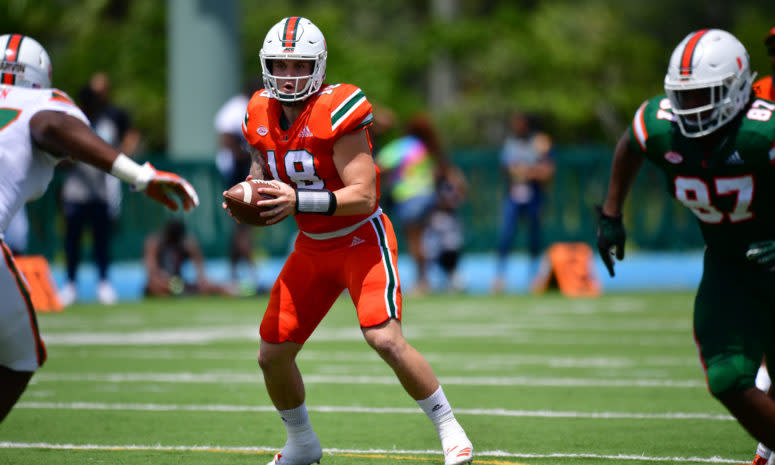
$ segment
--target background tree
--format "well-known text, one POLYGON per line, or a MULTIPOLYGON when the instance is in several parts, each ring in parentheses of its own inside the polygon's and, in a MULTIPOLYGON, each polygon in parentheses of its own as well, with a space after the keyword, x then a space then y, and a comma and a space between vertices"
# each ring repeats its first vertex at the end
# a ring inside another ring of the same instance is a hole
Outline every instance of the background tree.
MULTIPOLYGON (((241 36, 244 78, 260 73, 258 52, 266 32, 279 18, 293 14, 309 16, 326 34, 329 47, 329 82, 347 81, 359 84, 372 101, 391 107, 400 117, 429 106, 431 64, 441 53, 450 59, 455 92, 445 106, 431 108, 450 144, 471 146, 494 145, 500 140, 505 113, 514 106, 546 116, 546 128, 559 143, 612 143, 643 99, 660 92, 670 50, 691 30, 707 27, 721 27, 737 35, 748 48, 754 69, 767 72, 769 66, 762 43, 763 33, 774 23, 771 0, 702 0, 631 2, 612 0, 422 0, 339 0, 297 0, 259 2, 239 0, 242 13, 241 36), (456 11, 451 20, 434 16, 433 1, 451 2, 456 11)), ((96 69, 108 70, 114 83, 115 102, 130 109, 145 138, 145 151, 162 152, 166 149, 166 3, 155 0, 6 0, 0 26, 4 33, 19 32, 37 37, 53 56, 55 85, 73 95, 96 69)))

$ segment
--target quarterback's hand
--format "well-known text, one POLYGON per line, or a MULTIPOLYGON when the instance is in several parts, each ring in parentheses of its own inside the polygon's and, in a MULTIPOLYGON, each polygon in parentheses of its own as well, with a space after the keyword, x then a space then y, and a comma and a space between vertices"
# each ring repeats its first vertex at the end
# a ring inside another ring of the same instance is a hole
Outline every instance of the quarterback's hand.
POLYGON ((275 224, 281 221, 287 217, 295 214, 296 196, 296 192, 294 188, 287 184, 278 180, 272 180, 264 186, 258 188, 258 192, 275 197, 271 199, 259 200, 256 205, 271 208, 271 209, 261 213, 260 215, 266 217, 272 217, 267 221, 267 225, 275 224))
POLYGON ((626 235, 621 216, 609 216, 604 214, 601 207, 596 207, 598 215, 597 245, 599 253, 610 275, 615 277, 613 256, 620 260, 624 259, 624 255, 626 235))
POLYGON ((771 272, 775 271, 775 240, 769 240, 752 243, 746 253, 746 258, 750 261, 758 265, 767 271, 771 272))
POLYGON ((134 190, 144 191, 148 197, 163 204, 168 208, 174 211, 178 211, 178 204, 176 199, 180 200, 184 210, 188 211, 199 205, 198 195, 193 187, 188 181, 176 174, 155 169, 150 163, 146 162, 142 167, 144 172, 142 177, 133 185, 134 190))

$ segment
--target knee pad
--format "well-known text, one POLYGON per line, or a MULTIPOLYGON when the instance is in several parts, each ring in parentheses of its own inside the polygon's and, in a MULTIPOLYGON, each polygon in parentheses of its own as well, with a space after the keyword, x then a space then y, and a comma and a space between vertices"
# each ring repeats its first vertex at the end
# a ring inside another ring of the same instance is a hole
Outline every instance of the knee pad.
POLYGON ((739 392, 755 386, 755 376, 758 368, 757 364, 753 363, 741 354, 737 354, 724 357, 707 364, 706 374, 709 390, 714 397, 719 398, 734 392, 739 392))

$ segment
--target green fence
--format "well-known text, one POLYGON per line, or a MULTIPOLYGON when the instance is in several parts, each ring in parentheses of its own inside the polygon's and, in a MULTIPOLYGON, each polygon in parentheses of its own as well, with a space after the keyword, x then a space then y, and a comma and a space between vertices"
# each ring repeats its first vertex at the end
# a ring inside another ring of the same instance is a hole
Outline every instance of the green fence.
MULTIPOLYGON (((144 238, 151 232, 158 229, 171 217, 179 216, 201 242, 207 257, 221 257, 227 254, 233 221, 221 208, 221 194, 224 188, 214 164, 200 161, 182 162, 159 158, 152 161, 157 168, 177 172, 191 181, 199 193, 201 206, 191 213, 171 213, 144 196, 129 193, 125 184, 121 214, 115 225, 112 255, 114 260, 136 259, 141 257, 144 238)), ((556 148, 557 171, 548 193, 543 219, 544 244, 562 241, 581 241, 593 244, 595 236, 594 206, 602 201, 608 179, 611 151, 608 147, 573 146, 556 148)), ((663 250, 695 249, 701 247, 702 240, 692 214, 666 195, 663 176, 646 162, 637 180, 625 210, 625 224, 628 229, 628 251, 636 249, 663 250)), ((504 191, 503 180, 498 167, 498 149, 459 149, 453 152, 453 159, 463 170, 470 182, 469 197, 461 212, 465 226, 467 251, 484 252, 493 250, 496 243, 501 200, 504 191)), ((29 252, 45 254, 50 260, 61 260, 63 253, 64 223, 58 203, 62 174, 58 173, 47 193, 40 199, 28 205, 30 228, 29 252)), ((257 228, 254 242, 257 253, 267 255, 285 255, 296 230, 294 222, 289 219, 273 227, 257 228)), ((518 250, 526 245, 524 229, 519 229, 514 242, 514 249, 518 250)), ((89 236, 84 239, 84 257, 90 255, 89 236)), ((405 245, 399 235, 399 244, 405 245)))

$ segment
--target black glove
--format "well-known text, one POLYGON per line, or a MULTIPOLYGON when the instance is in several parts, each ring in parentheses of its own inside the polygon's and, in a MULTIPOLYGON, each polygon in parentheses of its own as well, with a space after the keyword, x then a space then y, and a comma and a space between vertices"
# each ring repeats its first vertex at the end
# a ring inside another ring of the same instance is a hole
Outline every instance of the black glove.
POLYGON ((626 235, 621 216, 614 217, 606 215, 602 212, 602 208, 598 206, 596 210, 599 216, 598 219, 597 244, 599 253, 611 277, 615 276, 613 255, 615 250, 615 255, 618 260, 624 259, 624 250, 626 235))
POLYGON ((755 263, 767 271, 771 272, 775 271, 775 240, 769 240, 751 243, 746 253, 746 258, 750 261, 755 263))

